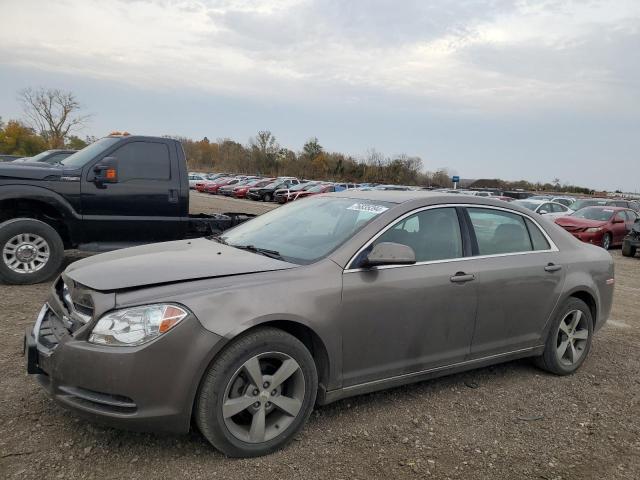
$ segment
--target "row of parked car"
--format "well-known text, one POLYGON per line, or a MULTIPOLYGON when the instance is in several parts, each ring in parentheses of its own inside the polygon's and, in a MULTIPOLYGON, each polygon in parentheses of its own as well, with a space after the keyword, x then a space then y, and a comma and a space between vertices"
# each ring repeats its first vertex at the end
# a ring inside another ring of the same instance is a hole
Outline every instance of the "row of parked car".
POLYGON ((242 175, 214 174, 207 177, 192 172, 189 177, 190 187, 204 193, 214 194, 239 198, 244 198, 259 201, 285 203, 317 194, 342 191, 346 189, 363 188, 371 184, 338 183, 322 181, 300 180, 294 177, 267 177, 242 175))

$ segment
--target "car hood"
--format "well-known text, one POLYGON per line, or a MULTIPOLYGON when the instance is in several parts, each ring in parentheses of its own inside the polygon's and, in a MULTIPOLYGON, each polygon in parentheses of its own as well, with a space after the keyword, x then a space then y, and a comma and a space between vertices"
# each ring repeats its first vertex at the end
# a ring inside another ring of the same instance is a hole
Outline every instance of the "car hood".
POLYGON ((561 226, 580 227, 599 227, 604 225, 607 223, 606 221, 592 220, 582 218, 572 217, 559 217, 554 222, 561 226))
POLYGON ((44 162, 38 163, 19 163, 10 162, 6 163, 0 163, 0 178, 10 178, 36 180, 54 180, 59 178, 67 173, 65 169, 44 162))
POLYGON ((95 290, 110 291, 175 282, 288 269, 297 267, 297 265, 221 244, 215 241, 202 238, 198 239, 159 243, 129 248, 92 256, 73 263, 66 269, 65 274, 76 282, 95 290))

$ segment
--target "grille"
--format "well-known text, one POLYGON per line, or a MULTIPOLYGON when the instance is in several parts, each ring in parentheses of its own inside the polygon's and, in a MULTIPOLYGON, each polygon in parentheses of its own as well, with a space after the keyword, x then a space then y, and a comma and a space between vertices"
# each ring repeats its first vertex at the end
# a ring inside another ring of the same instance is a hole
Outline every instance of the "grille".
POLYGON ((73 332, 90 321, 93 317, 94 311, 93 303, 90 296, 85 292, 78 288, 77 284, 72 285, 70 289, 61 277, 56 285, 56 292, 68 316, 63 319, 70 332, 73 332))

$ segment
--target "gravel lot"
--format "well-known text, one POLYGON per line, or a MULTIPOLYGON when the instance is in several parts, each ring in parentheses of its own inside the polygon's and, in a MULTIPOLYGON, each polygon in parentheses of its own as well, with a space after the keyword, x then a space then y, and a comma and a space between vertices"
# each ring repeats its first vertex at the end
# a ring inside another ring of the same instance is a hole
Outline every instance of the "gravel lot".
MULTIPOLYGON (((229 461, 209 446, 197 432, 184 437, 124 432, 88 423, 51 401, 25 372, 21 338, 45 299, 49 285, 21 286, 0 286, 0 300, 5 334, 0 339, 0 478, 119 478, 260 479, 303 478, 307 479, 434 478, 486 479, 490 478, 593 479, 640 479, 640 259, 623 258, 618 250, 611 253, 615 257, 617 282, 612 318, 595 339, 591 354, 581 370, 571 377, 559 378, 543 373, 524 360, 342 401, 316 410, 307 427, 287 449, 265 458, 229 461)), ((192 195, 193 211, 242 211, 259 214, 273 206, 267 204, 218 198, 196 193, 192 195)))

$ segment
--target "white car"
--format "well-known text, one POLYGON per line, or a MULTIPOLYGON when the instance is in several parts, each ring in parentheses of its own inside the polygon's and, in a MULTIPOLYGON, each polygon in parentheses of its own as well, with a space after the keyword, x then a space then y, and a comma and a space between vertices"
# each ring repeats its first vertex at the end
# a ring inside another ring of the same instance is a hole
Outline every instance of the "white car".
POLYGON ((189 188, 191 189, 195 189, 196 187, 196 183, 205 181, 206 179, 202 176, 198 174, 189 174, 189 188))
POLYGON ((517 200, 512 203, 526 208, 542 215, 547 215, 554 218, 569 215, 575 211, 560 203, 546 200, 525 199, 523 200, 517 200))

